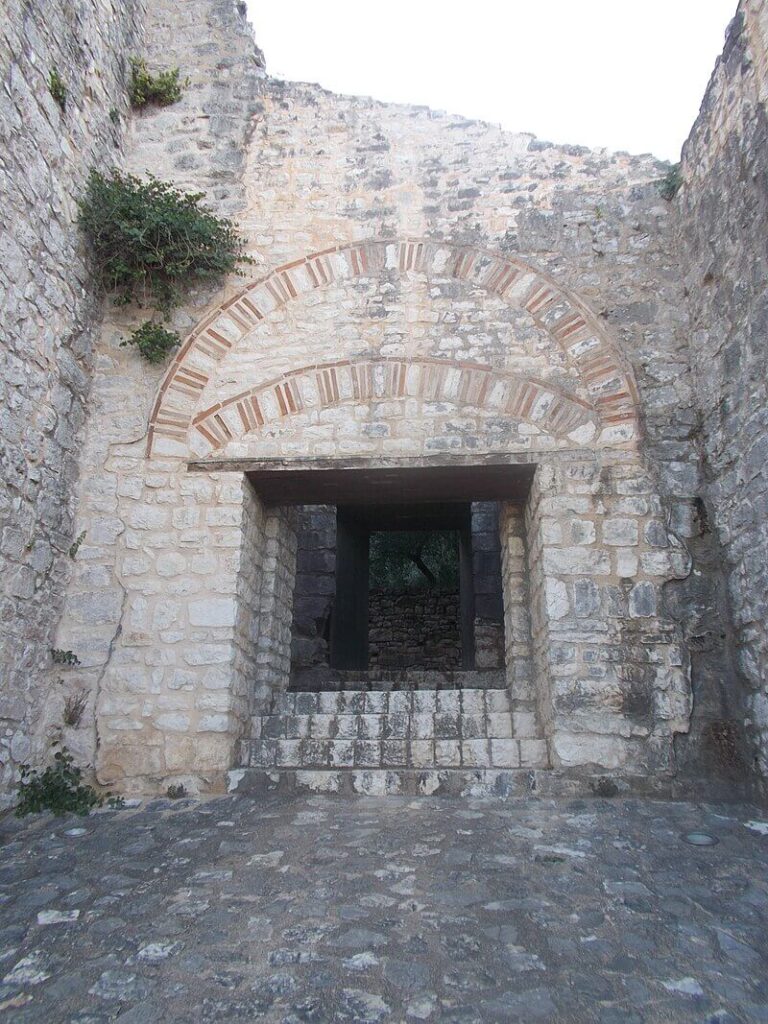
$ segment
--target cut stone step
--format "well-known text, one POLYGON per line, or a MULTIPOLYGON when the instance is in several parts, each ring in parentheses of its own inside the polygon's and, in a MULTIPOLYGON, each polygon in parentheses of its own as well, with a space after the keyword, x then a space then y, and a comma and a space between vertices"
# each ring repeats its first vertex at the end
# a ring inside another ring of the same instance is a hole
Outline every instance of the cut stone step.
MULTIPOLYGON (((462 797, 469 798, 576 797, 592 796, 599 791, 600 776, 572 777, 550 769, 442 769, 420 770, 410 769, 322 770, 241 768, 228 772, 228 788, 230 792, 249 795, 276 794, 287 795, 298 792, 310 792, 348 796, 462 797)), ((658 780, 660 793, 666 793, 662 780, 658 780)))
POLYGON ((279 768, 335 768, 339 769, 364 768, 501 768, 546 767, 548 763, 546 743, 540 739, 511 739, 507 738, 379 740, 351 739, 297 739, 261 738, 251 742, 250 766, 264 769, 279 768))
POLYGON ((487 713, 510 712, 510 698, 507 689, 454 689, 456 690, 392 691, 282 692, 273 697, 272 714, 306 715, 323 714, 452 714, 466 714, 483 715, 487 713))
MULTIPOLYGON (((513 738, 513 716, 508 711, 484 714, 438 713, 342 714, 276 714, 253 718, 253 739, 361 739, 365 740, 480 739, 486 738, 503 739, 513 738)), ((518 732, 514 738, 521 738, 518 732)))
POLYGON ((507 686, 505 669, 467 670, 378 670, 367 672, 307 669, 292 679, 289 689, 294 692, 387 691, 401 691, 459 689, 502 689, 507 686))

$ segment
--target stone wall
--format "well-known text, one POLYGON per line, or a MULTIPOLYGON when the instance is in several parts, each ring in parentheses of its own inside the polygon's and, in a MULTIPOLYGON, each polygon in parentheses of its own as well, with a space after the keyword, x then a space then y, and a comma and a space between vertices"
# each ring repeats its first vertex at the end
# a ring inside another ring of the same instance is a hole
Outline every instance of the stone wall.
POLYGON ((717 63, 696 122, 683 150, 683 186, 674 204, 678 209, 678 229, 691 319, 690 354, 699 414, 698 425, 704 476, 699 522, 712 559, 725 564, 734 633, 720 617, 707 616, 706 604, 723 607, 707 593, 690 595, 702 609, 693 643, 696 657, 712 660, 713 636, 736 648, 738 671, 714 662, 720 674, 702 703, 702 720, 697 731, 703 751, 732 769, 748 766, 765 780, 768 775, 768 633, 765 628, 768 615, 768 375, 766 371, 766 338, 768 334, 768 254, 765 243, 768 227, 768 10, 763 0, 743 0, 727 34, 724 52, 717 63), (746 718, 753 751, 743 745, 742 722, 746 718))
MULTIPOLYGON (((107 302, 98 348, 87 426, 81 447, 76 534, 85 533, 69 582, 67 603, 56 632, 55 646, 74 651, 82 664, 61 671, 61 700, 75 693, 88 695, 89 711, 78 730, 65 730, 65 739, 83 763, 95 763, 101 782, 129 778, 137 787, 164 787, 171 778, 181 778, 191 791, 233 765, 249 714, 260 712, 264 698, 257 681, 262 666, 279 663, 283 632, 270 622, 270 609, 286 601, 278 577, 265 570, 263 579, 256 574, 275 560, 271 546, 281 543, 277 522, 261 508, 241 474, 189 474, 183 462, 145 459, 145 436, 160 372, 120 343, 147 311, 114 308, 107 302), (266 602, 265 616, 250 604, 253 599, 266 602)), ((263 76, 262 60, 242 14, 230 0, 197 0, 181 5, 154 0, 147 13, 144 52, 153 68, 178 66, 189 83, 179 104, 131 114, 123 168, 138 174, 150 173, 195 191, 205 191, 209 205, 220 214, 234 216, 243 200, 242 160, 263 76)), ((56 704, 51 701, 34 725, 38 758, 60 726, 56 704)), ((174 326, 182 332, 202 312, 214 291, 191 291, 186 305, 174 314, 174 326)), ((285 571, 291 575, 289 537, 285 571)))
POLYGON ((369 664, 371 668, 396 669, 416 668, 440 670, 460 668, 461 662, 461 642, 458 593, 428 588, 414 593, 395 593, 384 590, 371 589, 369 597, 369 664))
POLYGON ((336 506, 305 506, 296 509, 297 556, 295 586, 293 601, 292 672, 297 684, 330 675, 330 624, 336 585, 336 506))
MULTIPOLYGON (((710 91, 712 103, 689 143, 680 213, 660 198, 656 181, 665 169, 653 159, 551 144, 445 114, 330 94, 317 87, 269 81, 237 6, 227 0, 151 1, 144 50, 155 65, 177 65, 192 81, 179 105, 131 117, 125 167, 207 192, 215 210, 240 219, 255 266, 216 289, 192 291, 173 324, 188 337, 164 373, 119 346, 140 311, 108 311, 100 338, 88 422, 81 444, 78 521, 57 520, 58 551, 84 530, 56 639, 34 602, 55 608, 61 573, 35 592, 34 570, 3 575, 19 594, 2 611, 50 645, 75 651, 82 665, 65 669, 44 714, 35 709, 37 754, 61 730, 59 700, 83 693, 89 704, 76 752, 97 762, 101 779, 149 789, 181 776, 198 786, 236 761, 245 725, 286 682, 295 542, 290 516, 264 508, 242 475, 249 466, 474 464, 491 461, 538 466, 525 520, 507 508, 502 525, 510 685, 538 745, 547 734, 554 765, 673 772, 675 737, 688 730, 690 663, 699 708, 711 705, 720 668, 733 691, 727 631, 712 640, 707 659, 688 659, 706 605, 711 618, 726 618, 716 550, 704 535, 708 508, 728 553, 743 668, 757 689, 765 634, 742 552, 760 549, 758 528, 735 497, 744 480, 760 496, 758 431, 764 374, 758 373, 759 273, 746 274, 747 228, 764 215, 759 185, 743 180, 726 204, 732 229, 721 274, 705 256, 718 194, 747 149, 759 180, 764 109, 756 72, 728 53, 710 91), (732 360, 754 351, 743 370, 755 380, 737 394, 732 360), (692 257, 688 307, 680 272, 680 239, 692 257), (527 568, 532 614, 528 633, 520 599, 527 568), (733 427, 739 440, 733 466, 725 437, 733 427), (689 361, 689 307, 693 323, 694 370, 689 361)), ((762 6, 747 3, 745 27, 731 36, 760 69, 762 6)), ((9 660, 18 683, 40 650, 17 628, 9 660)), ((29 534, 3 533, 14 561, 43 558, 29 534)), ((41 404, 41 429, 60 443, 53 395, 41 404)), ((36 420, 22 409, 7 420, 9 431, 36 420)), ((59 496, 70 493, 72 472, 65 466, 59 496)), ((40 338, 38 310, 25 330, 40 338)), ((130 28, 128 14, 115 15, 111 25, 130 28)), ((60 310, 86 308, 64 296, 60 310)), ((10 493, 21 510, 23 486, 10 493)))
POLYGON ((553 766, 576 767, 590 763, 651 777, 675 774, 673 738, 688 731, 691 701, 687 660, 676 625, 666 620, 660 602, 665 581, 686 575, 691 565, 687 551, 665 527, 653 481, 642 464, 595 465, 592 461, 538 469, 526 511, 535 686, 541 722, 549 739, 553 766))
POLYGON ((0 170, 0 304, 4 313, 0 350, 0 772, 0 793, 11 785, 16 767, 33 754, 29 735, 50 699, 62 712, 63 701, 54 676, 49 680, 53 634, 70 565, 69 550, 76 538, 74 500, 82 428, 87 415, 94 346, 100 311, 77 228, 77 197, 91 168, 103 168, 121 158, 127 116, 126 75, 128 56, 140 48, 143 0, 23 0, 4 5, 0 28, 0 170), (63 111, 49 93, 49 74, 57 68, 68 90, 63 111))
MULTIPOLYGON (((268 82, 242 167, 246 207, 241 217, 256 264, 251 282, 228 281, 187 338, 153 395, 153 378, 125 359, 120 374, 136 381, 128 415, 125 411, 126 380, 120 382, 123 407, 112 406, 108 431, 98 425, 97 437, 140 436, 137 419, 151 405, 144 476, 157 464, 230 472, 271 465, 308 469, 324 463, 424 465, 497 459, 557 466, 581 453, 605 474, 611 466, 650 460, 649 487, 660 505, 664 489, 673 486, 683 505, 695 494, 696 461, 684 444, 690 398, 680 353, 684 325, 667 229, 669 210, 653 184, 661 169, 653 160, 543 144, 463 119, 330 95, 317 88, 268 82)), ((638 750, 619 745, 609 764, 636 768, 638 750)), ((577 756, 598 765, 607 747, 598 743, 577 756)), ((148 699, 143 714, 150 724, 158 711, 148 699)), ((620 584, 611 558, 605 581, 620 584)), ((653 685, 662 690, 670 685, 661 672, 653 685)))

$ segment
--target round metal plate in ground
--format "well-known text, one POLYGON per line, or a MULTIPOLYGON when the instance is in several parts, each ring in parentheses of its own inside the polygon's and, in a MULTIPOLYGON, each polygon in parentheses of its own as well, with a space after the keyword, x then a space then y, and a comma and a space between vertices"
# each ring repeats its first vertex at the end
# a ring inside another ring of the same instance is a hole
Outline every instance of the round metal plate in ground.
POLYGON ((718 844, 719 840, 715 837, 707 833, 701 832, 691 832, 682 835, 683 841, 690 845, 702 847, 714 846, 718 844))

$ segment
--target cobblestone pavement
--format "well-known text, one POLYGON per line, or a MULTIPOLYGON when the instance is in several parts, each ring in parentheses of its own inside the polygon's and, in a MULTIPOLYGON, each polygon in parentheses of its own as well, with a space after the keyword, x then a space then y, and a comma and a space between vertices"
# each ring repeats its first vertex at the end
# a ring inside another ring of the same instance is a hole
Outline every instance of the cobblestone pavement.
POLYGON ((88 1024, 221 1021, 306 1022, 596 1022, 603 1023, 768 1021, 768 828, 750 808, 615 800, 475 802, 446 799, 341 799, 313 795, 286 800, 231 797, 202 802, 158 800, 143 808, 77 818, 0 821, 0 1020, 88 1024), (710 848, 688 845, 680 836, 702 830, 720 841, 710 848))

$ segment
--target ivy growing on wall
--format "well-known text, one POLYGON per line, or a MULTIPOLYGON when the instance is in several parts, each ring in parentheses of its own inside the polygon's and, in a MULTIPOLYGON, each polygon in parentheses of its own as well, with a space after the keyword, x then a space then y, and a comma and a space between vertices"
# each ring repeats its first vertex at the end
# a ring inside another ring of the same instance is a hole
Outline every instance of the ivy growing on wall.
POLYGON ((115 171, 109 176, 92 170, 84 195, 80 201, 80 223, 89 239, 96 273, 102 286, 114 295, 119 303, 151 304, 166 313, 179 303, 182 289, 193 284, 220 278, 236 270, 240 263, 252 261, 245 255, 242 239, 231 221, 217 217, 201 205, 203 193, 187 194, 170 184, 151 177, 145 180, 115 171))

